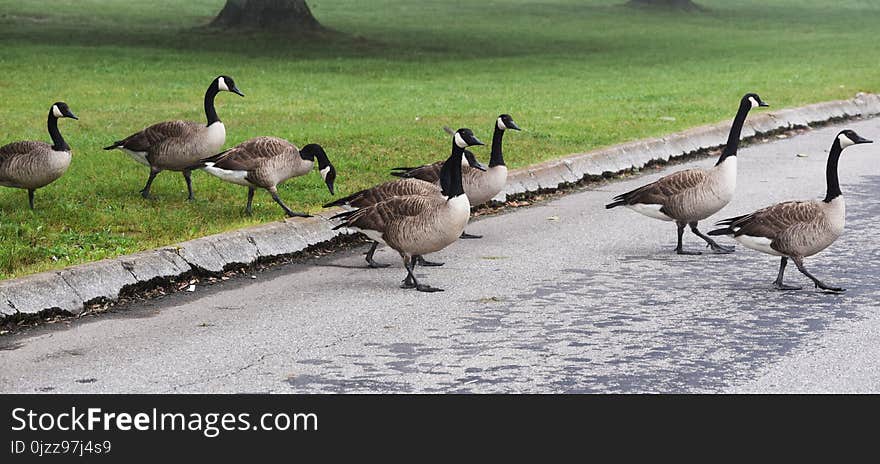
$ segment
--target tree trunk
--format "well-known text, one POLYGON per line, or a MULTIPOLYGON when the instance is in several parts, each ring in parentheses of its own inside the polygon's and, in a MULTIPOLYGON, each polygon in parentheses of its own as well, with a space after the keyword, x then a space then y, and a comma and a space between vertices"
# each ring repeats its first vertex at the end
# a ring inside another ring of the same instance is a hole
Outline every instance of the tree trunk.
POLYGON ((227 0, 226 4, 216 18, 212 21, 211 26, 226 28, 255 29, 292 32, 321 30, 322 26, 314 17, 304 0, 227 0))
POLYGON ((698 10, 702 8, 691 0, 629 0, 628 4, 631 6, 652 6, 672 9, 689 10, 698 10))

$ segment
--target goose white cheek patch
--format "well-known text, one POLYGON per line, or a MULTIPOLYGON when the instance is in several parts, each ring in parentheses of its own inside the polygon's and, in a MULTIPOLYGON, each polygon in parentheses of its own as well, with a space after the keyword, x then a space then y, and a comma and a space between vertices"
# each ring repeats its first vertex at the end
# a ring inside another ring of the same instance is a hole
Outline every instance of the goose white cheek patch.
POLYGON ((759 104, 755 98, 753 97, 749 97, 749 100, 751 104, 751 107, 754 108, 759 106, 759 104))
POLYGON ((219 76, 218 81, 218 89, 224 91, 229 91, 229 88, 226 83, 224 78, 219 76))
POLYGON ((466 148, 468 145, 459 133, 455 133, 454 138, 455 144, 460 148, 466 148))
POLYGON ((319 171, 322 177, 325 181, 327 176, 330 171, 330 166, 327 166, 319 171))
POLYGON ((52 111, 53 115, 57 118, 61 118, 63 115, 61 111, 56 104, 52 106, 52 111))
POLYGON ((506 130, 507 128, 502 119, 502 118, 499 117, 497 120, 497 127, 502 130, 506 130))
POLYGON ((838 139, 842 148, 845 148, 854 144, 854 142, 844 134, 839 134, 838 139))

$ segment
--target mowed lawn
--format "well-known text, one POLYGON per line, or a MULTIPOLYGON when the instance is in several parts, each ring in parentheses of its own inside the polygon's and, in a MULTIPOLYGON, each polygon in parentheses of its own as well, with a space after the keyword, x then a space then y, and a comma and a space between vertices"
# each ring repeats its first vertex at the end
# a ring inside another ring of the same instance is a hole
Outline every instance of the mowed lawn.
MULTIPOLYGON (((707 10, 696 14, 641 11, 619 6, 624 0, 503 0, 483 1, 331 0, 311 1, 316 18, 339 33, 314 39, 211 32, 202 28, 221 8, 225 0, 154 1, 102 0, 0 0, 0 144, 23 139, 49 140, 44 126, 48 107, 56 100, 66 101, 81 120, 61 120, 60 128, 75 152, 71 168, 62 179, 36 193, 37 211, 29 211, 25 191, 0 188, 0 278, 8 278, 179 242, 196 237, 283 218, 283 213, 265 192, 257 193, 254 216, 242 215, 247 190, 197 171, 193 176, 197 201, 188 203, 181 174, 162 172, 153 186, 154 202, 137 195, 149 172, 119 151, 104 152, 101 147, 157 121, 181 118, 203 121, 202 98, 207 84, 219 73, 233 76, 246 98, 224 93, 217 98, 218 113, 227 125, 228 146, 258 135, 281 136, 299 144, 322 143, 338 170, 337 194, 345 194, 388 179, 388 168, 437 160, 449 153, 449 142, 441 126, 470 127, 488 143, 494 118, 508 111, 526 131, 506 136, 506 159, 513 168, 585 150, 731 118, 742 93, 755 90, 776 109, 849 96, 880 88, 880 48, 876 47, 880 4, 861 0, 826 1, 698 0, 707 10)), ((292 209, 316 211, 331 197, 317 173, 287 182, 279 191, 292 209)), ((488 147, 477 152, 487 159, 488 147)))

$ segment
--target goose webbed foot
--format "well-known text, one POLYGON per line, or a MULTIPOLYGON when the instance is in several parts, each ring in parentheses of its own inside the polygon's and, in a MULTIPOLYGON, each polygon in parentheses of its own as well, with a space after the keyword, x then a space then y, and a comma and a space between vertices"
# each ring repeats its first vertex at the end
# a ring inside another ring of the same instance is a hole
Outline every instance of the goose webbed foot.
POLYGON ((718 244, 715 240, 699 231, 697 226, 697 222, 690 222, 689 225, 693 233, 702 239, 707 243, 707 247, 711 249, 714 253, 719 254, 727 254, 735 252, 735 246, 727 246, 718 244))
POLYGON ((814 282, 816 287, 827 292, 837 293, 841 293, 846 291, 846 289, 840 287, 836 287, 830 286, 818 280, 814 282))
POLYGON ((707 244, 707 247, 711 249, 714 253, 719 254, 727 254, 735 252, 735 246, 732 245, 728 246, 715 243, 713 244, 707 244))
POLYGON ((153 200, 157 199, 155 197, 151 195, 150 191, 147 189, 143 189, 139 191, 139 192, 143 199, 149 200, 153 200))
POLYGON ((781 291, 790 291, 801 290, 802 288, 801 286, 787 285, 783 283, 780 281, 774 281, 774 288, 781 291))
POLYGON ((296 212, 292 210, 281 200, 276 191, 269 190, 274 201, 282 207, 282 208, 289 217, 298 217, 307 218, 312 216, 306 213, 296 212))
POLYGON ((675 253, 679 255, 687 255, 689 256, 702 255, 702 251, 697 251, 685 250, 681 248, 675 248, 675 253))
POLYGON ((837 293, 844 292, 846 289, 838 287, 833 287, 826 284, 811 274, 805 267, 803 263, 803 258, 799 257, 792 257, 792 259, 795 263, 799 271, 804 275, 813 281, 815 287, 824 290, 824 291, 837 293))
POLYGON ((446 263, 439 262, 435 262, 426 260, 423 256, 419 255, 412 258, 415 260, 415 265, 418 265, 426 267, 437 267, 442 266, 446 263))
POLYGON ((482 235, 478 235, 470 234, 466 232, 463 231, 461 235, 460 234, 460 239, 480 239, 484 237, 482 235))
POLYGON ((407 271, 407 276, 402 283, 401 288, 408 289, 414 288, 418 291, 423 292, 435 292, 444 291, 442 289, 419 283, 414 274, 415 261, 415 257, 404 257, 404 264, 407 271))
POLYGON ((434 287, 424 284, 417 284, 415 287, 417 291, 424 292, 432 293, 433 292, 440 292, 444 291, 444 290, 440 288, 434 287))

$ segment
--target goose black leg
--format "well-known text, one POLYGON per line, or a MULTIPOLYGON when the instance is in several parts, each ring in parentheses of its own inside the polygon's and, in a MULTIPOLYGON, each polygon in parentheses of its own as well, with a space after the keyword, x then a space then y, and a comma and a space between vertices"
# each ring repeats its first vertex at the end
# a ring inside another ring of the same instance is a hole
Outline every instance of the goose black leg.
POLYGON ((252 203, 255 192, 255 190, 253 187, 249 187, 248 190, 247 202, 245 212, 248 215, 252 215, 253 211, 252 210, 252 203))
POLYGON ((34 210, 34 199, 35 189, 28 189, 28 195, 29 205, 31 210, 34 210))
POLYGON ((439 262, 435 262, 426 260, 422 255, 418 255, 413 257, 416 265, 428 267, 437 267, 442 266, 446 263, 439 262))
POLYGON ((151 186, 157 174, 162 171, 156 168, 151 168, 149 176, 145 186, 140 192, 142 197, 146 199, 150 199, 150 192, 151 186))
POLYGON ((714 253, 725 254, 732 253, 736 250, 734 246, 728 246, 720 245, 711 238, 705 235, 698 230, 697 226, 698 222, 691 222, 689 225, 693 233, 707 242, 707 246, 712 249, 714 253))
POLYGON ((404 257, 404 262, 407 272, 407 276, 400 288, 414 288, 419 291, 424 292, 435 292, 444 291, 442 289, 419 283, 414 275, 415 259, 404 257))
POLYGON ((803 259, 799 257, 791 257, 800 272, 812 280, 817 288, 828 291, 835 292, 842 292, 846 290, 842 288, 829 286, 824 283, 815 277, 807 271, 803 264, 803 259))
POLYGON ((191 174, 192 170, 184 170, 182 173, 187 185, 188 192, 188 196, 187 201, 195 201, 192 185, 191 174))
POLYGON ((676 221, 677 229, 677 246, 675 249, 675 253, 682 255, 700 255, 703 253, 698 251, 685 251, 683 248, 683 236, 684 230, 687 224, 684 222, 676 221))
POLYGON ((783 284, 783 277, 786 266, 788 261, 788 257, 782 257, 777 278, 774 282, 774 287, 779 290, 799 290, 803 288, 799 286, 795 286, 787 285, 783 284))
POLYGON ((484 237, 481 235, 476 235, 470 234, 464 231, 463 231, 461 235, 460 234, 460 239, 479 239, 484 237))
POLYGON ((390 264, 384 263, 380 263, 376 262, 373 258, 375 252, 379 244, 379 243, 374 241, 370 249, 366 254, 366 260, 368 264, 368 267, 373 268, 386 268, 390 266, 390 264))
POLYGON ((269 190, 270 193, 274 201, 280 205, 288 216, 293 217, 302 217, 306 218, 308 217, 312 217, 311 215, 304 213, 295 212, 288 208, 280 198, 275 190, 269 190))

